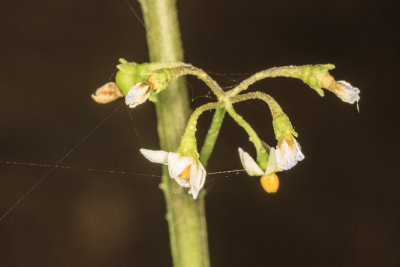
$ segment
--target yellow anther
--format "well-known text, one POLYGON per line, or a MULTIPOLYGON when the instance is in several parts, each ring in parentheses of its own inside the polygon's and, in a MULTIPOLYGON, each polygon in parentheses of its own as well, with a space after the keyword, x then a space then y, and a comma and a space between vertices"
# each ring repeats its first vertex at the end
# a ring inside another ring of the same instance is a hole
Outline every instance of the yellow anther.
POLYGON ((182 178, 187 179, 191 178, 190 177, 190 174, 191 164, 189 165, 181 172, 179 176, 182 178))
POLYGON ((276 193, 279 187, 279 180, 278 176, 274 173, 273 174, 265 175, 261 176, 260 181, 263 188, 266 192, 271 193, 276 193))

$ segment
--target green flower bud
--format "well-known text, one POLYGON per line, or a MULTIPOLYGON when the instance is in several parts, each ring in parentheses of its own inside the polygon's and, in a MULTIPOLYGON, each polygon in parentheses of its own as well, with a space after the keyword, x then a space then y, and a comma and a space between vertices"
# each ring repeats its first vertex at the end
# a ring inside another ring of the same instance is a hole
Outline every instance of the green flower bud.
POLYGON ((116 83, 118 87, 124 95, 127 95, 128 91, 136 84, 145 82, 149 75, 145 73, 147 69, 146 66, 148 64, 138 64, 134 62, 128 62, 124 59, 120 59, 121 64, 117 65, 118 71, 115 78, 116 83))

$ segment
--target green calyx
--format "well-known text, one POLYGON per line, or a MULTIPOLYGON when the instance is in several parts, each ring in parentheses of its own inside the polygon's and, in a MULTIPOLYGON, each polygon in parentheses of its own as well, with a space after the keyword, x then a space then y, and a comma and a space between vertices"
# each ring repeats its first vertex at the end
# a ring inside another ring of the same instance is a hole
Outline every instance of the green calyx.
POLYGON ((184 136, 181 140, 181 142, 177 152, 185 156, 188 156, 193 157, 198 159, 200 156, 197 149, 197 143, 196 138, 195 138, 191 136, 184 136))
POLYGON ((180 153, 185 156, 191 156, 196 158, 200 158, 197 148, 197 140, 195 136, 195 134, 197 130, 196 126, 197 124, 197 118, 194 120, 189 121, 184 134, 181 139, 180 145, 177 151, 179 153, 180 153))
POLYGON ((290 132, 293 136, 297 137, 299 135, 298 134, 294 129, 287 115, 283 113, 284 114, 282 114, 278 116, 273 119, 273 125, 274 131, 276 138, 278 141, 288 132, 290 132))
POLYGON ((169 73, 171 72, 166 69, 162 69, 150 75, 146 82, 151 86, 152 90, 155 90, 157 94, 158 93, 167 88, 168 84, 171 82, 172 78, 171 74, 169 73))
POLYGON ((299 77, 301 80, 317 92, 320 96, 324 96, 324 91, 322 90, 322 86, 325 79, 330 76, 329 71, 335 68, 336 67, 332 64, 321 64, 317 65, 306 65, 302 67, 305 69, 303 69, 301 77, 299 77))

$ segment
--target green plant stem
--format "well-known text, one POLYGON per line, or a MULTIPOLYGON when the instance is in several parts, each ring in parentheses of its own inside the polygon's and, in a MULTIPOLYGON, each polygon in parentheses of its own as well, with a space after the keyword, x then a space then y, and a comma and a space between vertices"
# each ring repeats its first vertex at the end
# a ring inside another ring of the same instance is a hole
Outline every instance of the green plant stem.
MULTIPOLYGON (((195 136, 197 129, 197 124, 199 116, 204 112, 208 110, 221 108, 225 106, 223 102, 216 102, 214 103, 208 103, 201 106, 196 109, 191 115, 186 127, 183 137, 182 136, 180 147, 179 146, 178 152, 182 153, 183 155, 187 155, 192 156, 197 153, 197 142, 195 136)), ((213 142, 215 143, 216 138, 213 142)))
POLYGON ((231 105, 227 104, 226 105, 226 109, 229 115, 246 131, 249 136, 250 141, 253 143, 256 149, 257 153, 257 161, 260 166, 263 170, 265 170, 268 160, 268 154, 261 140, 258 136, 254 129, 251 126, 244 118, 235 111, 231 105))
POLYGON ((232 103, 246 101, 246 100, 255 99, 259 99, 265 102, 268 106, 271 112, 273 118, 275 118, 283 114, 284 114, 283 110, 273 97, 265 93, 256 91, 258 92, 252 92, 244 94, 241 94, 231 98, 230 99, 232 103))
POLYGON ((180 62, 156 62, 147 64, 149 67, 148 66, 149 71, 153 71, 161 69, 168 69, 180 67, 185 66, 191 66, 191 65, 186 63, 180 62))
MULTIPOLYGON (((200 194, 197 200, 193 200, 186 190, 170 179, 166 168, 164 166, 161 187, 164 193, 167 207, 167 218, 169 229, 173 263, 175 267, 204 267, 209 266, 208 246, 204 202, 204 194, 200 194)), ((179 30, 175 0, 140 0, 146 28, 150 59, 153 62, 172 62, 183 61, 183 53, 179 30)), ((168 88, 157 96, 156 109, 158 121, 158 130, 161 149, 168 151, 176 151, 190 113, 188 93, 183 79, 178 79, 171 82, 168 88)))
POLYGON ((313 74, 314 68, 318 68, 325 65, 305 65, 301 66, 289 66, 275 67, 258 72, 248 78, 231 90, 226 93, 231 97, 237 95, 241 92, 245 90, 251 85, 258 81, 266 78, 281 77, 286 77, 302 79, 305 83, 309 79, 308 75, 309 76, 313 74))
POLYGON ((204 166, 205 167, 206 167, 210 156, 212 152, 215 145, 215 143, 219 134, 222 123, 226 113, 226 109, 224 108, 220 108, 215 110, 215 112, 207 134, 200 153, 200 160, 204 166))
POLYGON ((220 100, 224 98, 225 97, 225 93, 215 80, 214 80, 205 72, 201 69, 193 66, 181 66, 169 70, 173 78, 179 77, 185 75, 193 75, 202 80, 206 83, 206 84, 213 92, 218 98, 220 100))

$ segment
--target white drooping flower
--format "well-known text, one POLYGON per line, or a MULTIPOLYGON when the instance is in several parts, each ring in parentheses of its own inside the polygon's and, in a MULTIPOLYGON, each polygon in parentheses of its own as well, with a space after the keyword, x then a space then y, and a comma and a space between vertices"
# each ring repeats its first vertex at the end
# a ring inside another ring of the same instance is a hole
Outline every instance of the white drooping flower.
POLYGON ((279 177, 274 173, 278 171, 275 154, 275 149, 273 148, 270 149, 270 154, 265 172, 260 168, 254 159, 246 152, 239 148, 239 153, 240 159, 245 170, 250 176, 260 176, 260 182, 264 190, 269 193, 276 193, 279 187, 279 177))
POLYGON ((125 102, 129 107, 130 108, 134 108, 139 105, 145 102, 148 98, 150 94, 150 87, 148 84, 144 83, 138 83, 132 87, 128 92, 125 98, 125 102))
POLYGON ((352 104, 359 101, 360 100, 360 96, 359 95, 360 91, 358 88, 354 87, 349 83, 345 81, 337 81, 335 86, 332 90, 332 92, 336 94, 342 101, 352 104))
POLYGON ((157 152, 156 150, 140 149, 140 152, 150 161, 155 163, 159 163, 163 164, 168 165, 168 169, 170 177, 174 179, 179 185, 183 187, 190 188, 188 193, 193 195, 193 198, 196 199, 200 191, 204 185, 206 175, 206 171, 202 164, 201 164, 199 160, 192 157, 182 155, 178 153, 169 152, 158 150, 157 152))
POLYGON ((298 162, 304 159, 305 157, 301 150, 300 146, 294 137, 290 135, 290 139, 282 138, 283 139, 278 142, 278 145, 276 151, 275 150, 277 167, 280 170, 286 170, 290 169, 295 166, 298 162))

